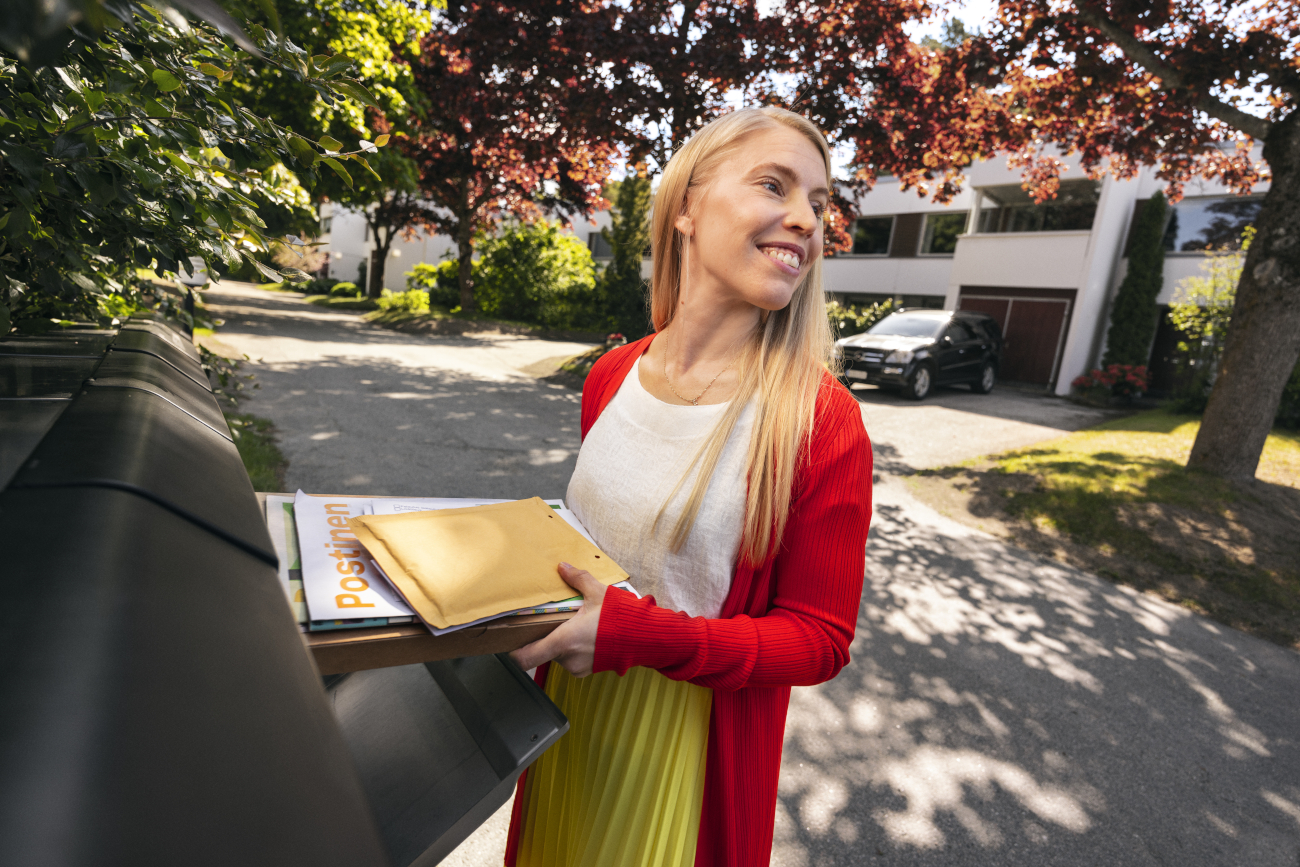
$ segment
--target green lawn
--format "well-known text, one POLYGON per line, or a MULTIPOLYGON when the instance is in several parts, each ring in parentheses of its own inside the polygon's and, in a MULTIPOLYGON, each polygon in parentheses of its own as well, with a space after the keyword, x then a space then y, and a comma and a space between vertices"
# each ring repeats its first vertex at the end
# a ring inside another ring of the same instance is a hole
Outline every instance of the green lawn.
POLYGON ((1275 430, 1268 440, 1255 482, 1235 483, 1183 468, 1199 426, 1198 418, 1153 410, 958 467, 921 473, 913 486, 919 496, 952 516, 1003 534, 1016 542, 1124 583, 1155 592, 1178 603, 1283 644, 1300 646, 1300 434, 1275 430))

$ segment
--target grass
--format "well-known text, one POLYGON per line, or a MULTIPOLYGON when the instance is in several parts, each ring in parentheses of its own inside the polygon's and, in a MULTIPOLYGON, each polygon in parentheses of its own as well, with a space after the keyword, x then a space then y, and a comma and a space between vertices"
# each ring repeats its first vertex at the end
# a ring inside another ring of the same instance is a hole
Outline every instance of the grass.
POLYGON ((271 492, 283 490, 285 473, 288 463, 275 441, 275 430, 271 421, 249 414, 227 414, 227 420, 237 448, 252 482, 254 490, 271 492))
POLYGON ((1016 542, 1126 584, 1154 592, 1187 607, 1282 644, 1300 647, 1300 434, 1275 430, 1267 442, 1255 482, 1242 484, 1184 468, 1199 426, 1198 418, 1153 410, 976 462, 919 474, 913 486, 920 497, 953 516, 1002 534, 1016 542))

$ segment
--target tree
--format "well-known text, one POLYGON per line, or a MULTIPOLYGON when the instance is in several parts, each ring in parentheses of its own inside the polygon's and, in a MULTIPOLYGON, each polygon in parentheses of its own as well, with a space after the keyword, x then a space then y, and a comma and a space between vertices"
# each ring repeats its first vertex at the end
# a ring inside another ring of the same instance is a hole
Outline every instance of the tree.
POLYGON ((1300 185, 1300 6, 1289 0, 1212 4, 1183 0, 1146 4, 1075 0, 1064 5, 1047 0, 1001 0, 998 19, 985 37, 970 40, 964 55, 996 61, 1003 86, 1004 126, 985 142, 1017 150, 1035 186, 1050 194, 1061 164, 1041 151, 1048 142, 1079 154, 1083 168, 1095 177, 1109 170, 1119 178, 1132 177, 1141 165, 1155 166, 1174 200, 1192 177, 1215 178, 1244 195, 1267 173, 1272 180, 1255 223, 1258 232, 1242 270, 1219 372, 1188 465, 1239 479, 1253 476, 1284 387, 1300 353, 1300 185), (1251 161, 1251 147, 1259 141, 1267 168, 1251 161), (1247 111, 1252 91, 1258 107, 1247 111))
POLYGON ((603 28, 602 37, 593 41, 599 60, 608 65, 608 100, 620 137, 634 163, 648 157, 656 171, 661 171, 676 148, 712 118, 724 112, 739 90, 753 96, 760 93, 776 42, 776 29, 765 27, 754 2, 706 3, 699 0, 633 0, 604 7, 604 16, 593 19, 589 26, 603 28))
POLYGON ((1167 208, 1163 193, 1157 192, 1143 207, 1136 221, 1128 253, 1128 270, 1117 292, 1111 312, 1106 351, 1102 360, 1103 367, 1115 364, 1146 366, 1149 359, 1159 317, 1156 300, 1163 285, 1164 237, 1167 208))
POLYGON ((623 180, 610 185, 614 198, 610 228, 601 231, 613 252, 612 262, 606 267, 600 280, 607 310, 614 328, 632 339, 644 336, 651 328, 646 284, 641 271, 644 252, 650 245, 649 213, 651 201, 651 180, 635 166, 623 180))
MULTIPOLYGON (((369 101, 328 104, 307 85, 273 67, 259 67, 240 90, 240 102, 316 140, 325 135, 344 141, 370 140, 395 133, 411 110, 415 90, 409 66, 395 56, 411 52, 431 26, 430 13, 395 0, 375 0, 361 5, 347 0, 274 0, 278 19, 284 22, 285 35, 312 55, 345 56, 355 61, 358 81, 365 89, 369 101)), ((394 239, 427 224, 429 210, 417 188, 415 164, 397 150, 387 149, 371 156, 369 170, 321 177, 311 191, 315 202, 327 201, 362 213, 375 244, 368 265, 365 289, 370 298, 378 298, 383 288, 386 262, 394 239)), ((253 19, 261 15, 261 4, 248 5, 243 14, 253 19)))
MULTIPOLYGON (((36 69, 0 54, 0 331, 8 331, 11 310, 16 308, 28 327, 48 327, 50 319, 98 318, 101 297, 131 293, 137 267, 153 267, 158 274, 190 269, 190 258, 202 259, 210 273, 221 274, 248 261, 278 279, 283 277, 254 259, 270 245, 258 200, 288 204, 279 164, 290 163, 310 182, 320 170, 343 171, 343 161, 362 160, 361 151, 347 151, 336 141, 311 142, 248 110, 234 108, 233 82, 246 75, 251 57, 228 44, 212 27, 141 6, 102 7, 115 25, 100 32, 81 26, 72 28, 50 66, 36 69)), ((339 101, 354 84, 343 77, 351 63, 339 58, 307 58, 295 44, 251 27, 263 63, 284 67, 328 100, 339 101)))
POLYGON ((601 110, 608 91, 600 84, 600 70, 590 62, 589 19, 567 16, 554 2, 477 3, 452 15, 438 15, 415 55, 407 58, 421 99, 408 118, 410 133, 396 136, 403 150, 418 166, 420 192, 436 207, 428 223, 456 241, 462 310, 477 310, 472 277, 473 238, 508 215, 532 220, 545 211, 565 217, 589 214, 602 201, 601 188, 615 153, 609 112, 601 110))

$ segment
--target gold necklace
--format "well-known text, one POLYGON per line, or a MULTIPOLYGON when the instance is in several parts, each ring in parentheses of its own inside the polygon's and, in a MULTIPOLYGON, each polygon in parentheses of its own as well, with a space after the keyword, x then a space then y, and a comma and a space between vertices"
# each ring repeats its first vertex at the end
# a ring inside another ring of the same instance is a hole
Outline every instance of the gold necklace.
POLYGON ((679 393, 673 385, 668 370, 665 357, 665 366, 664 371, 667 384, 674 395, 693 406, 698 406, 698 401, 703 398, 708 391, 721 375, 733 367, 738 359, 740 353, 738 350, 733 356, 731 362, 714 376, 696 398, 692 399, 688 398, 679 393))

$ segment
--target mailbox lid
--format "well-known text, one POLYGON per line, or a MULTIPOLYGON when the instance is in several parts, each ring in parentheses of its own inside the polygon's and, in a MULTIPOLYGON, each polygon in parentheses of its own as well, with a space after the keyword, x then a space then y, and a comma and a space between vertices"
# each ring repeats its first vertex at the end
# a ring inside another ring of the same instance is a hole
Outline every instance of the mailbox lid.
POLYGON ((508 800, 522 772, 569 729, 568 721, 542 690, 503 654, 363 671, 334 678, 330 690, 335 714, 395 867, 436 865, 508 800))

